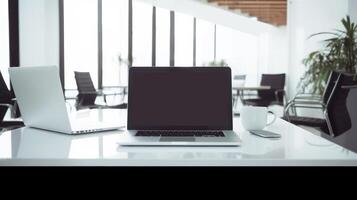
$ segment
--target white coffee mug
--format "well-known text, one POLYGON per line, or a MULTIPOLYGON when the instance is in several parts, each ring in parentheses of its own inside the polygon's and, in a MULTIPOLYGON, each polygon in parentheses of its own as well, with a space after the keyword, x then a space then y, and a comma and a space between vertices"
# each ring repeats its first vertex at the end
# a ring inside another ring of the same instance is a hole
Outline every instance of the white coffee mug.
POLYGON ((277 117, 275 113, 267 108, 267 107, 244 106, 241 111, 241 122, 244 128, 249 131, 258 130, 262 130, 267 126, 271 125, 272 124, 276 121, 277 117), (273 121, 268 123, 268 113, 273 113, 274 117, 273 121))

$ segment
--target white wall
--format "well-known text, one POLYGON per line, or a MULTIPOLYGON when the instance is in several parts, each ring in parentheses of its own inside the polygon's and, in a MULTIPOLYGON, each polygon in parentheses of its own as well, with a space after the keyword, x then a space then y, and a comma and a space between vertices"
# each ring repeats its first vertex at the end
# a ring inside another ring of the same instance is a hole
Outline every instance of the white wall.
POLYGON ((288 18, 289 40, 289 77, 288 88, 289 96, 291 97, 296 94, 299 81, 306 69, 302 62, 303 59, 310 53, 322 47, 322 43, 320 41, 325 37, 315 37, 308 39, 309 36, 318 32, 333 31, 333 29, 337 29, 342 28, 340 21, 345 17, 348 12, 348 0, 289 0, 288 5, 288 18))
POLYGON ((349 15, 350 15, 352 20, 357 23, 357 1, 355 0, 349 0, 349 15))
POLYGON ((288 32, 287 27, 282 26, 271 31, 265 34, 260 34, 261 42, 259 50, 260 52, 259 68, 258 70, 262 73, 288 73, 288 32))
POLYGON ((8 84, 9 80, 9 78, 7 70, 10 66, 9 61, 9 32, 8 13, 8 1, 6 0, 0 0, 0 50, 0 69, 6 83, 8 84))
MULTIPOLYGON (((237 30, 241 32, 254 35, 260 37, 259 48, 258 71, 262 73, 283 73, 288 71, 287 48, 288 38, 287 29, 283 27, 279 28, 238 14, 197 1, 191 0, 140 0, 147 3, 168 9, 178 11, 184 13, 221 25, 237 30)), ((58 65, 59 61, 59 35, 58 0, 20 0, 20 62, 21 66, 45 65, 58 65)))
POLYGON ((271 31, 271 29, 275 29, 275 27, 269 24, 258 21, 252 18, 249 18, 245 16, 231 12, 221 8, 196 0, 140 0, 146 2, 153 5, 171 10, 177 11, 183 13, 218 24, 226 26, 230 28, 238 30, 242 32, 259 35, 264 32, 271 31))
MULTIPOLYGON (((249 34, 259 37, 259 42, 258 46, 259 51, 258 60, 258 72, 257 76, 262 73, 286 73, 288 70, 288 31, 286 27, 278 27, 258 21, 252 18, 238 13, 234 13, 225 9, 208 4, 203 0, 140 0, 147 3, 160 7, 188 14, 197 18, 205 20, 216 24, 221 25, 249 34)), ((254 84, 259 84, 259 81, 254 84)))
POLYGON ((23 66, 59 65, 59 23, 58 0, 19 0, 19 15, 20 37, 20 65, 23 66))

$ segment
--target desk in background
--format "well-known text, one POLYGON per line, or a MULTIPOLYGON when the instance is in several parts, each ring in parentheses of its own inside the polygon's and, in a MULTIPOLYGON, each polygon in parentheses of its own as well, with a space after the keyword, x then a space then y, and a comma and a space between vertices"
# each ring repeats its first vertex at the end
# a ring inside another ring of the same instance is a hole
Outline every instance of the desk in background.
MULTIPOLYGON (((104 87, 103 89, 98 89, 96 94, 98 95, 96 96, 103 96, 105 104, 106 102, 107 104, 107 97, 110 96, 116 96, 120 95, 121 97, 121 102, 123 102, 125 101, 125 97, 128 93, 128 86, 112 86, 108 87, 104 87)), ((65 99, 68 100, 77 100, 78 90, 76 89, 66 89, 65 92, 65 99)))
MULTIPOLYGON (((327 140, 306 131, 285 121, 278 119, 275 124, 266 129, 282 134, 282 139, 276 140, 265 139, 252 135, 243 129, 238 118, 234 118, 234 129, 240 136, 243 142, 241 147, 122 147, 117 145, 118 137, 124 132, 116 131, 86 135, 72 136, 40 130, 25 128, 0 134, 0 166, 125 166, 326 166, 348 165, 357 166, 357 154, 327 140)), ((115 121, 120 125, 126 124, 126 110, 85 110, 75 114, 78 119, 88 117, 100 121, 115 121)))
POLYGON ((269 90, 272 88, 269 86, 247 86, 233 85, 232 88, 232 90, 235 90, 237 95, 235 99, 234 98, 233 107, 234 115, 237 116, 241 115, 239 114, 241 113, 237 110, 236 109, 238 102, 239 98, 242 102, 243 100, 245 95, 244 92, 249 91, 256 91, 265 90, 269 90))

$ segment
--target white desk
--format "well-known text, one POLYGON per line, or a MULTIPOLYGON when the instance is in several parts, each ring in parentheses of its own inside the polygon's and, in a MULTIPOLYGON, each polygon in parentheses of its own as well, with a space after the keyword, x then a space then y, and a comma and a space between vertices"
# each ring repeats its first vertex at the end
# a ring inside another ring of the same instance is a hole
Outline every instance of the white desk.
MULTIPOLYGON (((241 147, 234 147, 216 148, 206 147, 202 148, 196 147, 120 147, 116 143, 121 132, 111 132, 89 135, 71 136, 27 128, 3 133, 0 137, 0 166, 106 166, 305 166, 326 165, 330 166, 349 165, 357 166, 357 154, 347 150, 320 137, 316 136, 285 121, 279 120, 267 129, 282 134, 282 139, 278 140, 263 139, 250 134, 242 129, 239 118, 234 118, 234 128, 241 136, 243 143, 241 147)), ((102 112, 96 111, 84 111, 78 115, 79 118, 89 116, 101 120, 118 120, 119 125, 125 124, 126 118, 125 110, 106 110, 102 112)))

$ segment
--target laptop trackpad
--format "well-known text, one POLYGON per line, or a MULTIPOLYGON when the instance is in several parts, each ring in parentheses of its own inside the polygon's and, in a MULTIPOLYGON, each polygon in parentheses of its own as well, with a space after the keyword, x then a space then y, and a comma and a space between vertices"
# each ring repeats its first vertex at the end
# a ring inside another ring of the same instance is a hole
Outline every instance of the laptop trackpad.
POLYGON ((161 137, 160 140, 160 142, 195 142, 195 138, 193 137, 161 137))

